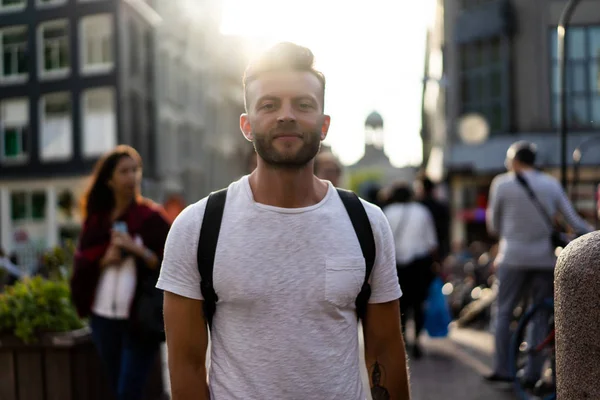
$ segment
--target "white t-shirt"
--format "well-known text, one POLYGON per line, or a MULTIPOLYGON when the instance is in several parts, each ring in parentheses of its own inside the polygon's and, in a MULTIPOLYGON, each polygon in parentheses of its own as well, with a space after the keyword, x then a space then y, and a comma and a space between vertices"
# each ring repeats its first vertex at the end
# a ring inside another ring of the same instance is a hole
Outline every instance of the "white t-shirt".
MULTIPOLYGON (((331 184, 323 201, 310 207, 289 209, 255 203, 247 176, 229 186, 214 266, 214 286, 219 299, 213 319, 210 376, 211 398, 215 400, 261 400, 272 398, 283 400, 358 400, 367 398, 360 378, 358 331, 355 302, 364 280, 365 264, 357 237, 339 195, 331 184)), ((185 209, 174 222, 167 239, 158 288, 193 299, 202 299, 196 258, 199 233, 206 203, 204 199, 185 209)), ((376 240, 377 255, 371 277, 372 293, 369 303, 381 303, 396 300, 401 296, 396 270, 393 238, 388 222, 380 209, 364 201, 376 240)))
MULTIPOLYGON (((134 256, 129 256, 124 259, 120 265, 112 265, 105 268, 101 273, 97 287, 92 308, 92 312, 96 315, 111 319, 117 319, 121 320, 129 318, 131 303, 134 297, 137 279, 135 260, 134 256)), ((139 235, 133 238, 138 245, 142 245, 144 243, 139 235)))
POLYGON ((433 249, 438 246, 434 222, 429 210, 424 206, 418 203, 413 202, 404 204, 398 203, 387 206, 384 211, 388 219, 394 235, 397 262, 400 264, 407 264, 432 252, 433 249))

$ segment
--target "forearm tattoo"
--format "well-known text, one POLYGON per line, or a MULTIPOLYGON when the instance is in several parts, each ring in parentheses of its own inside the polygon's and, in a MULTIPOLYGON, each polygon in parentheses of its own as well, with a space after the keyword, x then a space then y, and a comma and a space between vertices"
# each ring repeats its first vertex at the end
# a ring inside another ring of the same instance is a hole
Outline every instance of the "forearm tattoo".
POLYGON ((390 395, 387 389, 382 386, 382 375, 384 372, 382 366, 376 361, 372 368, 371 376, 371 380, 372 384, 371 390, 372 400, 390 400, 390 395))

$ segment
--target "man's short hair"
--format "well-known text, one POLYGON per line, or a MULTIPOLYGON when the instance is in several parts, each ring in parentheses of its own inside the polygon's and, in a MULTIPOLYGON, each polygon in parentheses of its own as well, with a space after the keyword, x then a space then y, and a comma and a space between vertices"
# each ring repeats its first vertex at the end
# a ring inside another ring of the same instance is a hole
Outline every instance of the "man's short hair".
POLYGON ((291 71, 309 72, 314 75, 318 79, 322 86, 323 91, 322 98, 322 107, 324 107, 325 77, 323 73, 314 68, 314 55, 310 49, 290 42, 282 42, 275 45, 262 54, 261 56, 248 65, 245 71, 243 79, 244 95, 244 99, 246 111, 248 110, 247 89, 248 84, 257 79, 259 75, 270 72, 291 71))
POLYGON ((530 166, 534 166, 536 159, 537 148, 535 144, 525 141, 518 141, 510 146, 507 152, 507 159, 512 160, 516 160, 526 165, 530 166))

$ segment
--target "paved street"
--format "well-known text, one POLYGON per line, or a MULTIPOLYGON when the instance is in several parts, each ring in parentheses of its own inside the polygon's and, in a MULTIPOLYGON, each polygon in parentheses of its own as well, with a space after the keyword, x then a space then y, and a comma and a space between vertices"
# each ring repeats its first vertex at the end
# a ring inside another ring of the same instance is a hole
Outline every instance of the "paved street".
POLYGON ((435 400, 439 399, 456 400, 512 400, 516 397, 510 392, 491 387, 483 382, 481 376, 490 372, 492 349, 492 338, 489 334, 472 331, 453 331, 450 339, 436 340, 423 339, 427 355, 418 361, 410 361, 411 380, 413 400, 435 400))
MULTIPOLYGON (((464 329, 452 329, 449 339, 435 339, 423 338, 422 342, 426 355, 418 361, 411 360, 409 365, 411 377, 412 400, 515 400, 514 395, 510 392, 499 390, 485 384, 480 376, 490 371, 493 346, 492 336, 486 332, 464 329)), ((367 385, 366 367, 363 371, 363 379, 367 385)), ((165 375, 168 383, 168 377, 165 363, 165 375)), ((162 357, 166 361, 166 350, 162 357)))

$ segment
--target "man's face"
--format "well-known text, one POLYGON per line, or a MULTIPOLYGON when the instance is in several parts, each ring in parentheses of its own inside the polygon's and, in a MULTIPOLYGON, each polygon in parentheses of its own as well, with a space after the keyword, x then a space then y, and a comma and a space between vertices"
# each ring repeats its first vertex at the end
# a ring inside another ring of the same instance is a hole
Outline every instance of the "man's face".
POLYGON ((329 127, 330 117, 323 114, 322 94, 323 88, 318 78, 309 72, 289 71, 263 73, 246 86, 248 113, 241 116, 240 126, 247 139, 253 142, 257 153, 265 163, 275 167, 293 169, 302 168, 312 160, 320 149, 321 141, 325 139, 329 127))

